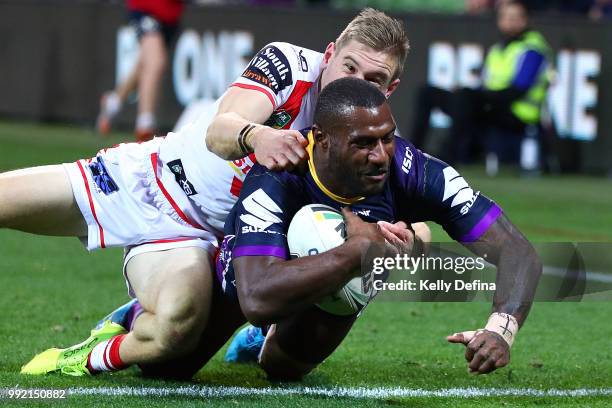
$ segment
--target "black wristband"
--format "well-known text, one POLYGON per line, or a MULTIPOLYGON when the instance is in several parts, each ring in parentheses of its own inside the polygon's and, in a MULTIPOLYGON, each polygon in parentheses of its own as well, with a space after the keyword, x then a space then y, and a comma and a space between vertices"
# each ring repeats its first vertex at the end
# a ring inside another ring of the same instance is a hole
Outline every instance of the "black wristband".
POLYGON ((255 128, 255 125, 251 124, 246 124, 242 129, 239 134, 238 139, 238 144, 243 154, 247 155, 252 152, 251 151, 246 142, 246 138, 251 131, 255 128))

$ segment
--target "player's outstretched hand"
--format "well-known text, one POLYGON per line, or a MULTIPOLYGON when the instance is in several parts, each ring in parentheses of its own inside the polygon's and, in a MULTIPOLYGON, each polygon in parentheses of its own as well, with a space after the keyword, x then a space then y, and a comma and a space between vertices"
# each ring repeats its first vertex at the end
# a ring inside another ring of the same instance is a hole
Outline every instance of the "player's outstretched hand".
POLYGON ((257 161, 262 165, 269 169, 278 171, 285 170, 291 171, 305 160, 307 160, 308 155, 305 149, 308 144, 307 138, 306 140, 298 130, 285 130, 275 129, 265 126, 253 137, 252 144, 257 161))
POLYGON ((394 224, 384 221, 379 221, 378 224, 382 234, 388 243, 390 243, 397 250, 399 254, 411 254, 413 250, 415 237, 414 231, 404 222, 400 221, 394 224))
POLYGON ((503 337, 498 334, 488 330, 479 330, 475 331, 468 331, 457 333, 447 337, 447 341, 454 343, 460 343, 466 345, 465 357, 468 363, 469 373, 480 374, 484 374, 489 373, 508 364, 510 360, 510 347, 503 337))

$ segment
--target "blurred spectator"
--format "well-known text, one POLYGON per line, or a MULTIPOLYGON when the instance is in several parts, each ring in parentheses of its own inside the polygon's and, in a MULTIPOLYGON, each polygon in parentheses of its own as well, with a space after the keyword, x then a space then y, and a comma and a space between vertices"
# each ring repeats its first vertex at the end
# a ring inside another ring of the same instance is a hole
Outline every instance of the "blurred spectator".
POLYGON ((608 0, 529 0, 531 1, 524 1, 528 9, 533 12, 543 13, 552 14, 550 13, 564 14, 587 15, 592 19, 597 20, 606 16, 610 16, 612 1, 608 0))
POLYGON ((517 162, 520 150, 521 142, 528 130, 539 124, 541 106, 545 98, 548 83, 546 67, 550 57, 549 47, 544 38, 537 32, 529 28, 526 8, 519 2, 508 2, 498 8, 497 23, 502 39, 491 47, 486 57, 482 78, 483 84, 480 89, 470 89, 466 88, 450 91, 427 85, 419 91, 411 139, 419 148, 423 148, 432 109, 437 107, 450 116, 453 122, 450 132, 449 148, 444 156, 448 161, 463 163, 471 161, 474 143, 483 142, 487 151, 493 151, 498 154, 501 160, 508 162, 517 162), (478 136, 487 135, 486 140, 478 140, 478 136))
POLYGON ((612 0, 595 0, 589 11, 589 16, 591 19, 596 21, 605 18, 612 18, 612 0))
POLYGON ((151 139, 156 131, 156 121, 155 112, 164 73, 168 64, 168 51, 177 31, 180 18, 183 12, 184 4, 183 0, 126 0, 130 24, 135 28, 140 44, 140 49, 138 59, 132 71, 123 82, 118 85, 114 90, 104 93, 101 98, 101 107, 97 122, 97 129, 102 134, 106 134, 110 131, 112 121, 119 112, 131 92, 138 88, 138 111, 135 127, 136 141, 143 141, 151 139))
POLYGON ((472 15, 476 15, 485 14, 489 12, 493 9, 494 1, 492 0, 465 0, 465 9, 466 13, 472 15))

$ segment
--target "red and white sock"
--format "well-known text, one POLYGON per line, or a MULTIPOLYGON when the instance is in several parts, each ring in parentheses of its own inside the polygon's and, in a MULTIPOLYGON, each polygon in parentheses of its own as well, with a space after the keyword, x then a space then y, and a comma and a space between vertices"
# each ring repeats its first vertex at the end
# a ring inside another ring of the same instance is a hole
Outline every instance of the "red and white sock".
POLYGON ((156 125, 156 121, 155 116, 152 112, 144 112, 138 114, 135 127, 136 131, 150 131, 154 129, 156 125))
POLYGON ((117 371, 126 368, 126 364, 120 359, 119 348, 126 334, 122 334, 100 343, 93 348, 88 357, 87 367, 91 374, 104 371, 117 371))

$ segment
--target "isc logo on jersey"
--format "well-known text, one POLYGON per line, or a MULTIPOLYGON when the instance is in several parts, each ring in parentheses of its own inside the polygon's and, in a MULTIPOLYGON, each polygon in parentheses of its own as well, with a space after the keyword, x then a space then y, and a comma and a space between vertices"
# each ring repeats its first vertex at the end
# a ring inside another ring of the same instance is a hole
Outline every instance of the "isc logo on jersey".
POLYGON ((413 154, 410 148, 406 146, 405 153, 402 163, 402 170, 405 174, 409 174, 410 171, 412 167, 413 158, 413 154))
POLYGON ((282 222, 279 216, 283 212, 274 201, 260 188, 248 196, 242 203, 246 213, 241 214, 239 218, 244 224, 241 229, 242 233, 261 232, 274 232, 266 230, 273 224, 282 222))
POLYGON ((454 207, 458 205, 465 204, 460 208, 460 213, 463 215, 467 214, 481 192, 477 191, 476 194, 469 186, 462 176, 461 177, 455 169, 449 166, 444 169, 443 171, 445 183, 444 188, 444 193, 442 201, 445 201, 451 197, 454 197, 451 203, 451 207, 454 207))

